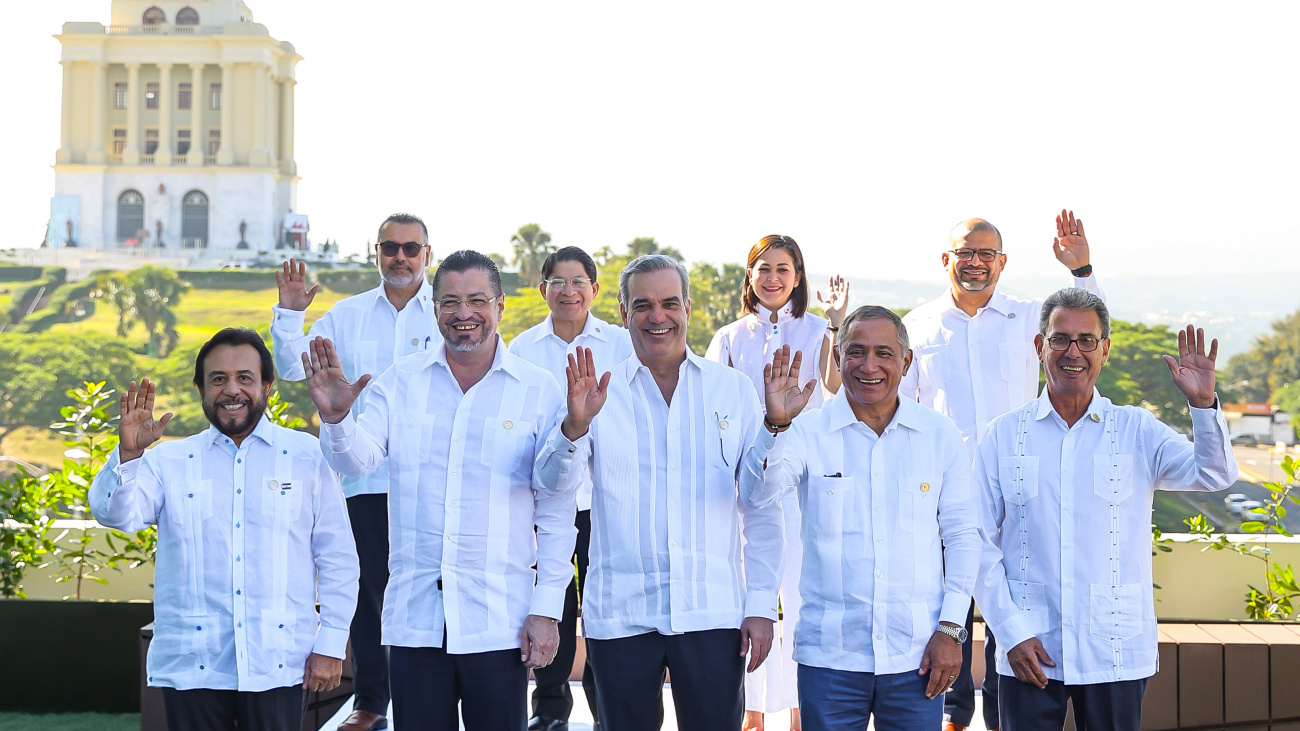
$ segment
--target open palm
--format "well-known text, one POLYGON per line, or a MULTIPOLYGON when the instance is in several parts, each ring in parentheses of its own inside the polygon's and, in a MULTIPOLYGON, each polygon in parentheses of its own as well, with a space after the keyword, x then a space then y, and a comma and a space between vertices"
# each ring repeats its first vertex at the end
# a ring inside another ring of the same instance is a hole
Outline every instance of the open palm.
POLYGON ((816 378, 810 381, 804 387, 800 387, 800 370, 802 362, 802 351, 795 351, 791 356, 791 347, 787 344, 778 349, 774 354, 772 363, 764 366, 765 407, 768 421, 776 425, 787 424, 805 408, 817 384, 816 378))
POLYGON ((161 438, 168 422, 172 416, 171 412, 164 414, 160 420, 155 420, 153 413, 156 385, 147 378, 143 378, 138 388, 136 382, 132 381, 128 389, 120 398, 119 402, 121 414, 119 422, 119 457, 122 462, 130 461, 142 455, 143 451, 161 438))
POLYGON ((1207 354, 1204 330, 1189 325, 1185 330, 1179 331, 1178 337, 1179 347, 1179 355, 1176 361, 1170 354, 1163 357, 1170 369, 1174 384, 1188 399, 1189 403, 1195 408, 1211 408, 1215 403, 1215 364, 1218 346, 1217 339, 1211 341, 1207 354))
POLYGON ((1053 252, 1057 259, 1070 270, 1082 268, 1090 262, 1090 255, 1089 246, 1084 232, 1082 220, 1075 218, 1072 211, 1063 210, 1056 218, 1057 233, 1053 240, 1053 252))
POLYGON ((338 423, 345 418, 352 405, 371 379, 370 374, 362 375, 355 383, 347 381, 338 355, 331 341, 318 336, 309 343, 308 352, 303 353, 302 360, 310 395, 320 414, 322 421, 332 424, 338 423))
POLYGON ((292 258, 283 264, 282 271, 276 271, 279 300, 279 306, 285 309, 303 311, 310 305, 319 289, 319 285, 312 286, 308 291, 305 262, 296 262, 292 258))
POLYGON ((822 306, 832 326, 837 327, 841 324, 847 311, 848 301, 849 283, 841 276, 837 275, 829 278, 827 290, 827 296, 823 298, 822 291, 818 290, 816 294, 818 303, 822 306))

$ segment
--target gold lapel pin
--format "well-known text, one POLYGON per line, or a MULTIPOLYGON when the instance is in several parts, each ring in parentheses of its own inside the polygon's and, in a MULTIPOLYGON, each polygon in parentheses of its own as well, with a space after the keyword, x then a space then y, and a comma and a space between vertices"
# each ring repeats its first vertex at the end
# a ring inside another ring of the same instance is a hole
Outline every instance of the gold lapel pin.
POLYGON ((923 482, 920 487, 921 493, 927 493, 930 489, 931 485, 927 482, 923 482))

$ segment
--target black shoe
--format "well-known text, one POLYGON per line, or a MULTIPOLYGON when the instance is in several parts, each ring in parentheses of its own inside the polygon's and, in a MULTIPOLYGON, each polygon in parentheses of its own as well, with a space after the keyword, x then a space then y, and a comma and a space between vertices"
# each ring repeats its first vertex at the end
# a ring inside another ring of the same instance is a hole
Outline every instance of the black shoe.
POLYGON ((558 719, 552 719, 539 716, 535 716, 529 720, 528 731, 568 731, 569 725, 568 720, 558 719))

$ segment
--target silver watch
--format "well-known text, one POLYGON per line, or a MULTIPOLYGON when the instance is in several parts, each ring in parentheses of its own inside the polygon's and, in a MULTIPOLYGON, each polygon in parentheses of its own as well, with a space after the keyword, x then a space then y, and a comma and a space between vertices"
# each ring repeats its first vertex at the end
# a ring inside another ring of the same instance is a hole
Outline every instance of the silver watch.
POLYGON ((937 631, 950 636, 960 644, 964 644, 967 640, 969 636, 968 631, 963 627, 955 627, 942 624, 937 626, 937 631))

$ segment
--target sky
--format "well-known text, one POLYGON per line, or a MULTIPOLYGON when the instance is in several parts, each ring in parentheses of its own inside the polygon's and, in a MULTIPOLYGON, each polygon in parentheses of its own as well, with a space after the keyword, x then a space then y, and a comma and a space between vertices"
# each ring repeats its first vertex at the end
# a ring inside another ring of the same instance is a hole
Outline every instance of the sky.
MULTIPOLYGON (((1300 63, 1293 52, 1300 2, 786 2, 708 0, 632 2, 246 0, 257 19, 306 58, 298 67, 296 152, 301 180, 296 210, 310 215, 313 240, 337 239, 346 251, 361 251, 387 213, 410 210, 426 219, 437 255, 465 247, 505 253, 513 230, 536 221, 559 244, 595 249, 650 235, 693 260, 739 261, 762 235, 781 232, 801 242, 809 270, 883 279, 944 281, 938 259, 954 223, 981 215, 1003 230, 1010 277, 1063 274, 1050 252, 1054 213, 1067 206, 1084 220, 1096 270, 1157 276, 1300 271, 1295 251, 1300 147, 1300 63)), ((108 22, 110 0, 2 0, 0 66, 9 70, 0 136, 9 142, 0 167, 0 247, 37 245, 46 227, 59 131, 60 78, 58 32, 64 20, 108 22)))

